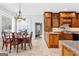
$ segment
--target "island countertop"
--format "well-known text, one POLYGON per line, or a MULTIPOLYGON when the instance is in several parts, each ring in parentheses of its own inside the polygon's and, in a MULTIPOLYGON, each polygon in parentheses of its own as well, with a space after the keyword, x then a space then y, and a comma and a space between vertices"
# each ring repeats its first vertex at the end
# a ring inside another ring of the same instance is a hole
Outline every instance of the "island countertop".
POLYGON ((59 43, 67 47, 73 51, 74 53, 79 54, 79 41, 67 40, 60 40, 59 43))

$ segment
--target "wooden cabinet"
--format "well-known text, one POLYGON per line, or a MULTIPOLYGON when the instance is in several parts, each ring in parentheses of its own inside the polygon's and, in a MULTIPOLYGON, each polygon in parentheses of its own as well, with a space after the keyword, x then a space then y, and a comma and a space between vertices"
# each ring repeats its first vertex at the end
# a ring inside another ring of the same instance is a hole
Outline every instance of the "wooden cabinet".
MULTIPOLYGON (((62 11, 58 13, 46 12, 44 14, 44 33, 49 32, 47 33, 52 32, 52 28, 58 28, 62 25, 65 24, 69 24, 69 27, 75 28, 79 28, 79 13, 77 13, 74 11, 62 11)), ((46 41, 49 48, 54 47, 58 47, 59 41, 58 43, 59 39, 64 40, 62 39, 67 40, 74 40, 72 38, 72 34, 70 33, 64 33, 62 30, 62 33, 58 34, 48 34, 48 37, 46 37, 46 41), (60 35, 60 36, 59 37, 59 35, 60 35)))
POLYGON ((44 22, 44 26, 45 32, 50 32, 51 30, 51 18, 46 18, 44 22))
POLYGON ((51 13, 52 15, 52 12, 45 12, 44 15, 45 18, 51 17, 50 18, 52 17, 51 13))
POLYGON ((66 18, 64 17, 69 18, 76 17, 76 14, 75 13, 77 12, 73 11, 60 11, 60 17, 66 18))
POLYGON ((62 56, 79 56, 79 53, 77 49, 78 47, 78 45, 77 45, 79 42, 77 42, 70 40, 62 40, 64 41, 59 41, 59 49, 62 56))
POLYGON ((54 22, 52 24, 53 28, 58 28, 59 26, 59 21, 60 20, 56 19, 52 21, 54 22))
POLYGON ((77 19, 79 19, 79 12, 77 13, 76 14, 77 19))
POLYGON ((59 26, 59 13, 53 13, 52 18, 52 27, 54 28, 58 28, 59 26))
POLYGON ((76 12, 74 11, 61 11, 60 14, 60 25, 67 24, 69 24, 70 27, 74 27, 74 21, 76 21, 76 12))
POLYGON ((59 40, 74 40, 72 38, 72 34, 70 33, 63 33, 63 31, 60 35, 60 33, 56 33, 52 34, 54 33, 49 34, 51 33, 46 34, 46 39, 45 40, 47 44, 48 48, 58 48, 59 46, 59 40))
POLYGON ((78 28, 79 28, 79 19, 76 19, 76 21, 74 21, 73 27, 78 28))
POLYGON ((78 28, 79 26, 79 22, 78 24, 79 20, 79 13, 77 13, 74 11, 61 11, 58 13, 56 13, 52 12, 54 13, 50 12, 45 12, 44 15, 44 31, 47 32, 51 32, 52 30, 52 28, 57 28, 64 24, 69 24, 70 27, 78 28))
POLYGON ((72 18, 60 18, 60 26, 62 26, 64 24, 69 24, 72 28, 72 18))
POLYGON ((73 20, 73 27, 78 28, 79 26, 79 13, 76 13, 76 18, 77 19, 73 20))
POLYGON ((64 40, 73 40, 72 34, 70 33, 64 33, 64 40))
POLYGON ((52 30, 51 27, 52 29, 51 24, 52 16, 52 12, 45 12, 44 15, 44 31, 46 32, 50 32, 52 30))
POLYGON ((79 56, 79 54, 75 53, 72 55, 77 56, 79 56))
POLYGON ((67 47, 64 45, 62 45, 62 56, 79 56, 79 54, 75 52, 71 49, 67 47))
POLYGON ((60 40, 73 40, 72 33, 67 33, 61 32, 60 35, 60 40))
POLYGON ((62 53, 63 51, 62 56, 73 56, 74 55, 73 51, 72 51, 68 48, 65 46, 63 46, 63 50, 62 53))
POLYGON ((59 34, 49 34, 48 41, 49 41, 48 44, 49 42, 48 47, 51 48, 57 48, 59 44, 59 34))

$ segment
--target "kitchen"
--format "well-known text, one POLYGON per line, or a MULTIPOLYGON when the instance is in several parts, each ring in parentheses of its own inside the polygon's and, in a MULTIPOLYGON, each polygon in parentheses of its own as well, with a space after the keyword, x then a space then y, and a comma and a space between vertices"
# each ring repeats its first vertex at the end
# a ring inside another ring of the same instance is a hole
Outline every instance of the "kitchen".
POLYGON ((19 25, 16 21, 15 17, 18 12, 19 3, 12 4, 4 3, 5 4, 0 4, 0 6, 5 6, 0 8, 7 8, 4 10, 2 10, 1 16, 0 23, 0 32, 2 32, 2 30, 7 31, 5 32, 9 32, 10 29, 13 33, 14 32, 17 30, 17 31, 21 30, 19 31, 24 31, 26 28, 29 35, 31 31, 33 32, 32 43, 32 47, 31 51, 28 45, 26 47, 26 51, 24 47, 23 49, 24 50, 22 50, 18 48, 18 52, 17 54, 17 50, 13 50, 13 46, 12 49, 11 53, 9 53, 10 47, 9 45, 7 51, 5 51, 5 47, 2 51, 2 45, 3 41, 2 40, 4 39, 0 38, 0 44, 1 42, 0 46, 1 46, 0 50, 3 54, 4 52, 10 56, 14 56, 18 55, 19 56, 23 55, 24 56, 29 56, 27 55, 32 56, 30 55, 35 56, 41 55, 39 56, 79 56, 79 52, 77 51, 79 51, 78 44, 79 40, 78 42, 79 35, 78 37, 79 29, 79 14, 78 10, 79 8, 78 6, 79 4, 67 3, 68 4, 62 3, 45 3, 47 4, 41 3, 32 3, 34 4, 30 3, 29 4, 25 3, 21 3, 21 9, 24 11, 22 11, 24 18, 26 17, 26 20, 24 20, 24 23, 23 20, 21 20, 22 22, 19 23, 19 25), (12 17, 9 13, 11 8, 11 11, 16 12, 15 14, 14 12, 14 16, 12 12, 12 17), (5 12, 5 10, 6 10, 9 9, 9 11, 5 12), (34 6, 33 8, 31 7, 34 6), (6 25, 7 23, 7 27, 6 25), (28 46, 28 50, 27 48, 28 46), (5 15, 2 15, 3 14, 5 15))
POLYGON ((44 38, 49 49, 50 48, 59 48, 60 50, 61 55, 64 56, 79 56, 79 52, 78 54, 79 51, 78 49, 79 45, 78 47, 79 41, 78 42, 79 38, 79 34, 78 36, 79 32, 79 22, 78 24, 79 20, 79 13, 75 11, 70 11, 66 10, 68 11, 64 11, 54 12, 48 11, 44 12, 44 38))

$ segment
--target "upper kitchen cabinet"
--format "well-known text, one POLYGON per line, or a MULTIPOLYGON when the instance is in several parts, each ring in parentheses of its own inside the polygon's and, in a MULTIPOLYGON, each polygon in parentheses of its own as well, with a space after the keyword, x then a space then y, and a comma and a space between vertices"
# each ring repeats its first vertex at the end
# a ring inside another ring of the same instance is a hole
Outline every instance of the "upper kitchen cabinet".
POLYGON ((63 26, 67 27, 75 28, 79 28, 79 22, 78 24, 79 20, 79 13, 78 13, 75 11, 61 11, 57 13, 53 12, 45 12, 44 15, 44 31, 47 32, 51 32, 52 30, 52 28, 58 28, 63 26), (65 25, 66 25, 67 26, 65 26, 65 25))
POLYGON ((58 28, 59 26, 59 20, 60 22, 59 17, 59 13, 53 13, 52 18, 52 28, 58 28))
POLYGON ((52 21, 51 23, 52 17, 52 12, 45 12, 44 15, 44 31, 47 32, 51 32, 52 30, 52 25, 51 27, 52 21))
POLYGON ((74 11, 60 11, 62 12, 58 12, 60 13, 60 17, 67 18, 72 18, 76 17, 76 12, 74 11))
POLYGON ((76 20, 76 12, 74 11, 63 11, 59 12, 60 14, 60 25, 67 24, 71 27, 74 27, 74 23, 76 20))
POLYGON ((73 26, 77 28, 79 28, 79 13, 76 13, 76 20, 74 22, 73 26))
POLYGON ((76 12, 77 19, 79 19, 79 11, 77 14, 76 12))

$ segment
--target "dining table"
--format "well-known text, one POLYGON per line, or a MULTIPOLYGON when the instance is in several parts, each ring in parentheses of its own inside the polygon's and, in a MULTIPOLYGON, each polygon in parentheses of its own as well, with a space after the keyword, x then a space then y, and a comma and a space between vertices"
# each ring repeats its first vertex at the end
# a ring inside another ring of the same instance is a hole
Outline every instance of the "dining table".
POLYGON ((25 39, 26 41, 27 37, 29 34, 25 32, 12 32, 8 33, 11 35, 9 35, 10 41, 10 48, 9 52, 11 52, 12 46, 13 45, 15 49, 17 45, 17 53, 18 51, 20 43, 21 44, 21 48, 22 50, 24 46, 24 50, 26 50, 26 44, 24 44, 24 45, 23 47, 23 43, 25 43, 25 39))

